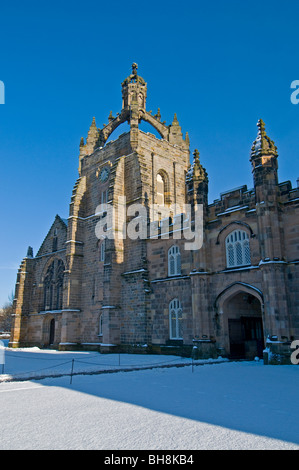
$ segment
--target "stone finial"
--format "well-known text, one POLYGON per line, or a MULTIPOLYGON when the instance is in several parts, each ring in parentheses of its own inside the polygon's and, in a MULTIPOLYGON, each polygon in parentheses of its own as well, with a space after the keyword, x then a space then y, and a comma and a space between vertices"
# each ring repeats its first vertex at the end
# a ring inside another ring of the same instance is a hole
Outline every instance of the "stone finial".
POLYGON ((137 65, 137 63, 133 63, 132 66, 132 74, 136 76, 137 76, 138 63, 137 65))
POLYGON ((95 117, 93 117, 92 122, 90 128, 90 129, 95 128, 96 128, 96 122, 95 117))
POLYGON ((204 182, 208 183, 208 175, 206 169, 202 166, 200 162, 199 155, 200 155, 198 149, 195 149, 193 153, 193 162, 188 171, 186 177, 186 181, 187 183, 193 181, 204 182))
POLYGON ((263 120, 259 119, 257 123, 258 131, 257 137, 252 146, 251 151, 251 160, 262 155, 272 155, 276 157, 278 156, 277 152, 277 148, 272 140, 267 136, 265 128, 265 124, 263 120))
POLYGON ((173 122, 172 121, 172 126, 175 125, 179 125, 178 118, 177 120, 177 115, 175 112, 173 122))
POLYGON ((29 258, 33 258, 33 249, 30 245, 27 250, 27 256, 25 257, 29 258))
POLYGON ((84 141, 84 137, 81 137, 80 142, 80 148, 84 146, 85 145, 84 141))
POLYGON ((95 117, 93 117, 92 122, 89 129, 88 134, 88 136, 94 135, 94 134, 98 133, 98 129, 96 123, 95 117))
POLYGON ((141 85, 145 85, 146 87, 146 84, 143 78, 138 75, 137 72, 138 67, 137 63, 133 63, 132 66, 132 73, 123 81, 122 86, 123 87, 128 85, 128 84, 133 82, 141 85))
POLYGON ((259 131, 261 135, 265 135, 265 124, 263 120, 261 119, 259 119, 257 125, 257 126, 259 129, 259 131))
POLYGON ((96 124, 95 117, 93 117, 91 125, 89 129, 86 141, 86 150, 88 154, 92 153, 94 150, 98 140, 99 136, 99 129, 98 129, 96 124))
POLYGON ((160 108, 158 108, 157 113, 154 117, 158 120, 160 121, 161 119, 161 115, 160 108))
POLYGON ((199 153, 198 149, 195 149, 193 153, 194 161, 194 163, 200 163, 199 158, 199 153))
POLYGON ((184 144, 181 127, 179 124, 176 113, 175 112, 172 124, 169 127, 169 142, 172 144, 180 145, 184 144))
POLYGON ((110 122, 113 121, 115 119, 112 114, 112 112, 111 110, 108 118, 109 123, 110 122))
POLYGON ((185 141, 189 148, 190 142, 189 135, 187 131, 186 133, 185 136, 185 141))

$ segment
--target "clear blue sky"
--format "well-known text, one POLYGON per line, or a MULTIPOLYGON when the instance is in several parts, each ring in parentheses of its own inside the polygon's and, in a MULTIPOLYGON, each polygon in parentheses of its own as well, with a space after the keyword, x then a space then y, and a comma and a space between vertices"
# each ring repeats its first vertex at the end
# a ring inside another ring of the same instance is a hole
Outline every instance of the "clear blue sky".
POLYGON ((81 136, 85 137, 94 115, 99 127, 106 123, 110 110, 115 114, 121 110, 121 82, 130 74, 132 61, 138 63, 138 72, 148 83, 147 109, 155 111, 160 107, 163 120, 170 124, 176 112, 184 133, 189 131, 191 150, 199 149, 202 162, 209 174, 209 199, 211 203, 223 191, 245 184, 252 188, 252 178, 249 160, 250 149, 257 132, 256 124, 259 117, 265 121, 268 134, 276 143, 279 153, 279 181, 291 180, 293 187, 299 174, 299 106, 291 103, 291 82, 299 78, 298 52, 299 40, 299 0, 278 1, 272 0, 159 1, 141 2, 136 0, 107 2, 101 1, 17 1, 2 2, 0 13, 0 78, 5 84, 5 104, 0 106, 1 205, 0 307, 14 288, 18 265, 31 245, 36 253, 56 215, 67 217, 71 193, 77 177, 79 143, 81 136))

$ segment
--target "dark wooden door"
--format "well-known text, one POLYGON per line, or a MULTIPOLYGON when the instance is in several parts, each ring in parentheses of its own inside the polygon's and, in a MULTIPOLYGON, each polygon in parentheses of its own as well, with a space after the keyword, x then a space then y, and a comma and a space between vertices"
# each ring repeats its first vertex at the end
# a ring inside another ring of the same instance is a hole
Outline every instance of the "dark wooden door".
POLYGON ((262 319, 258 317, 243 317, 242 320, 245 341, 250 341, 255 342, 256 346, 256 355, 261 358, 263 355, 264 344, 262 319))
POLYGON ((235 359, 240 358, 244 358, 245 354, 245 348, 244 341, 243 328, 241 319, 229 319, 228 322, 229 329, 230 349, 230 357, 235 359))
POLYGON ((259 317, 241 317, 238 319, 228 319, 230 346, 230 357, 233 359, 240 359, 253 356, 263 357, 264 342, 263 337, 263 330, 262 319, 259 317))

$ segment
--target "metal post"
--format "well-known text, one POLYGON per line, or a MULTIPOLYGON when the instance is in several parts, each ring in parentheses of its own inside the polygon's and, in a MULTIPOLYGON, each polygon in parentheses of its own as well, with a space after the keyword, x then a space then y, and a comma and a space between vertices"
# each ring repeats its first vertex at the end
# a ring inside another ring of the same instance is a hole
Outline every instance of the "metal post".
POLYGON ((0 340, 0 364, 2 364, 2 374, 4 374, 5 355, 5 347, 4 342, 0 340))
POLYGON ((70 384, 72 384, 72 380, 74 367, 74 359, 72 359, 72 364, 71 373, 70 384))

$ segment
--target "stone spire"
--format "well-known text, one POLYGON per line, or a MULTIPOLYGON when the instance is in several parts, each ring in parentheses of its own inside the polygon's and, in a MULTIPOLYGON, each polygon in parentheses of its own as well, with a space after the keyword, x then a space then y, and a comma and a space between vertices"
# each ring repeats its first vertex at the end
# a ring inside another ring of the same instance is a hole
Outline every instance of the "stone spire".
POLYGON ((256 195, 256 203, 267 201, 267 204, 272 204, 276 203, 278 190, 278 157, 277 148, 272 140, 267 136, 265 129, 265 124, 261 118, 257 123, 258 131, 257 137, 253 144, 251 150, 250 160, 252 165, 253 178, 256 195))
POLYGON ((172 124, 169 127, 169 142, 173 144, 181 145, 183 141, 183 139, 181 127, 179 124, 176 113, 175 112, 172 124))
POLYGON ((199 152, 196 148, 193 153, 193 162, 188 171, 186 175, 186 180, 188 199, 188 203, 190 203, 193 209, 195 204, 203 204, 203 212, 206 217, 208 209, 208 175, 206 169, 201 165, 199 157, 199 152))
POLYGON ((192 181, 201 182, 207 182, 208 184, 208 175, 206 169, 201 165, 199 157, 199 152, 196 148, 193 153, 193 162, 188 171, 186 177, 186 181, 188 182, 192 181))
POLYGON ((92 136, 96 133, 98 133, 98 129, 97 129, 95 117, 93 117, 92 122, 90 126, 89 133, 88 131, 88 136, 92 136))
POLYGON ((188 132, 186 132, 185 137, 185 142, 189 149, 190 143, 190 141, 188 132))
POLYGON ((265 156, 272 156, 276 157, 278 156, 277 152, 277 148, 274 143, 267 135, 265 129, 265 122, 260 118, 257 124, 258 130, 257 138, 253 143, 251 150, 251 160, 262 155, 265 156))
POLYGON ((86 141, 86 149, 88 154, 92 153, 96 147, 99 137, 99 131, 96 125, 95 117, 94 116, 88 133, 88 135, 86 141))
POLYGON ((173 122, 172 121, 172 126, 179 126, 179 123, 177 118, 177 114, 175 112, 173 122))

